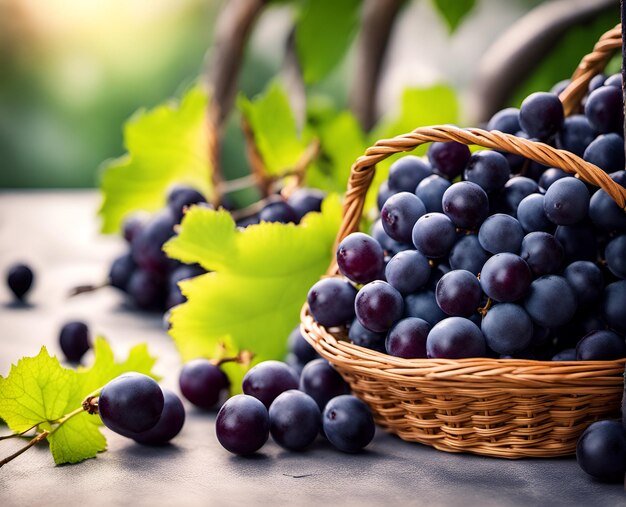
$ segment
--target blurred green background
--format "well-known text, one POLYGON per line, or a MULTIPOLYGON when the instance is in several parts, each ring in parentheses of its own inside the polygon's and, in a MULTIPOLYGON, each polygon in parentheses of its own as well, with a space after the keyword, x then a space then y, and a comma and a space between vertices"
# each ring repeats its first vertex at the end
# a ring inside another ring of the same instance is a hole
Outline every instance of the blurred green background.
MULTIPOLYGON (((138 107, 149 107, 178 94, 196 80, 206 66, 216 18, 225 0, 49 0, 0 0, 0 188, 31 187, 96 187, 101 161, 123 154, 122 124, 138 107)), ((405 5, 391 39, 378 101, 379 110, 391 109, 405 86, 443 81, 454 85, 463 99, 482 55, 494 39, 539 2, 526 0, 478 0, 457 31, 452 36, 430 0, 412 0, 405 5)), ((264 13, 251 38, 239 82, 239 89, 248 96, 258 93, 272 77, 280 72, 286 38, 292 24, 293 6, 278 2, 264 13)), ((547 59, 542 72, 529 78, 533 87, 548 86, 564 76, 562 68, 571 69, 601 32, 617 21, 610 16, 597 23, 582 38, 574 32, 566 43, 566 59, 562 53, 547 59)), ((353 51, 349 51, 340 66, 312 89, 313 94, 326 94, 339 106, 346 106, 353 51)), ((237 120, 234 116, 229 123, 223 155, 225 175, 246 173, 247 169, 237 120)))

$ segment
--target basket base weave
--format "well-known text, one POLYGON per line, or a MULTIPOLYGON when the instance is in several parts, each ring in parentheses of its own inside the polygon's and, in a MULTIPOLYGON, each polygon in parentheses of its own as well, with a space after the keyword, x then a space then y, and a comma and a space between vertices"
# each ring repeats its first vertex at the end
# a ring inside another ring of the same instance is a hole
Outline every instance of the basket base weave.
POLYGON ((557 362, 476 358, 457 360, 423 359, 406 360, 375 352, 337 339, 313 319, 305 304, 301 316, 301 333, 317 351, 334 366, 350 385, 354 394, 368 404, 378 425, 406 441, 417 442, 448 452, 462 452, 510 459, 528 457, 555 457, 574 453, 578 437, 591 422, 619 416, 623 385, 624 360, 611 361, 557 362))

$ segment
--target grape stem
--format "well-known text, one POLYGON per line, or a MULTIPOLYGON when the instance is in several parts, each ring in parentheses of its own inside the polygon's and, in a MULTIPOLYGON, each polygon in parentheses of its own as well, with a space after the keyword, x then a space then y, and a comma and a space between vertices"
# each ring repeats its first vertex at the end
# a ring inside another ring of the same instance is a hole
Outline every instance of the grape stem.
POLYGON ((223 364, 230 362, 234 362, 245 365, 249 365, 254 357, 254 353, 246 350, 241 350, 236 356, 226 357, 210 360, 214 365, 219 367, 223 364))
POLYGON ((486 304, 482 307, 480 307, 476 310, 481 314, 482 318, 486 316, 493 303, 492 299, 488 298, 486 304))
POLYGON ((23 431, 22 432, 10 434, 11 435, 0 436, 0 441, 12 438, 20 437, 23 436, 30 431, 36 428, 41 423, 37 423, 23 431))
POLYGON ((110 285, 108 281, 106 281, 99 284, 90 284, 80 285, 72 288, 69 293, 67 297, 73 297, 81 294, 93 292, 108 286, 110 285))
POLYGON ((19 456, 33 446, 45 439, 51 432, 44 430, 33 438, 23 447, 14 453, 0 461, 0 468, 14 459, 19 456))
MULTIPOLYGON (((42 421, 56 426, 50 430, 44 430, 40 433, 36 434, 26 445, 14 453, 0 461, 0 468, 19 456, 33 446, 45 439, 59 429, 67 421, 77 415, 86 411, 90 414, 97 414, 97 400, 102 388, 99 388, 88 395, 83 401, 80 407, 54 420, 42 421)), ((43 423, 38 423, 23 431, 12 435, 0 437, 0 440, 21 436, 43 423)))

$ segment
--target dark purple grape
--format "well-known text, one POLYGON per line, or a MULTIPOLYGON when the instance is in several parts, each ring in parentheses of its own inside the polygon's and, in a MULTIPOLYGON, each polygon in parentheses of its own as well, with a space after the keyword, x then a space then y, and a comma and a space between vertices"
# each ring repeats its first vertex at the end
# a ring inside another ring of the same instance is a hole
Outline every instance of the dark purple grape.
POLYGON ((547 275, 534 280, 531 284, 527 295, 524 301, 524 307, 534 322, 541 326, 551 328, 559 327, 564 325, 574 317, 577 307, 577 300, 574 291, 563 277, 554 275, 547 275))
POLYGON ((257 364, 248 371, 245 375, 242 384, 242 389, 244 394, 252 396, 258 399, 268 408, 279 394, 289 390, 298 388, 299 381, 297 373, 283 362, 272 360, 268 360, 257 364))
POLYGON ((556 134, 563 124, 564 116, 563 105, 556 94, 543 92, 535 92, 525 98, 520 107, 519 119, 521 127, 531 137, 542 140, 546 140, 556 134))
POLYGON ((101 419, 108 428, 122 435, 146 431, 155 426, 160 418, 164 405, 164 398, 162 390, 156 381, 145 375, 133 371, 119 376, 109 382, 102 388, 98 401, 98 411, 101 419))
POLYGON ((543 232, 531 232, 525 236, 522 242, 519 256, 528 264, 535 277, 558 272, 563 262, 564 253, 563 248, 556 238, 550 234, 543 232))
POLYGON ((259 218, 257 214, 253 214, 253 215, 248 216, 241 219, 237 220, 236 224, 238 228, 243 229, 244 229, 251 225, 255 225, 259 223, 260 222, 259 218))
POLYGON ((323 326, 328 327, 332 327, 344 325, 351 321, 355 315, 354 307, 357 290, 350 284, 342 280, 335 278, 324 278, 312 286, 308 293, 307 298, 311 313, 317 322, 323 326))
POLYGON ((621 423, 617 421, 605 420, 595 422, 588 426, 579 439, 576 448, 576 458, 579 465, 586 473, 601 481, 610 482, 623 482, 626 471, 626 433, 621 423))
POLYGON ((616 282, 609 284, 604 290, 601 306, 603 316, 609 327, 621 334, 626 334, 626 280, 621 280, 616 282))
POLYGON ((537 182, 529 178, 522 176, 515 176, 506 182, 502 196, 506 211, 511 214, 516 215, 519 204, 525 197, 538 192, 539 188, 537 182))
POLYGON ((162 249, 163 244, 175 234, 174 227, 178 222, 176 218, 169 209, 165 209, 153 216, 145 225, 140 232, 134 239, 131 246, 133 257, 137 265, 143 269, 159 274, 164 277, 174 262, 166 256, 162 249))
POLYGON ((589 207, 590 194, 585 184, 581 181, 575 178, 564 178, 556 181, 548 188, 544 197, 544 211, 547 217, 554 223, 558 225, 573 225, 583 220, 587 215, 589 207))
POLYGON ((557 136, 557 148, 571 152, 580 157, 582 157, 588 145, 593 141, 596 136, 596 132, 584 115, 580 114, 576 114, 570 116, 564 120, 562 127, 557 136))
POLYGON ((390 197, 396 193, 388 188, 388 180, 384 180, 380 185, 378 190, 377 197, 377 206, 379 211, 382 210, 383 205, 390 197))
POLYGON ((442 213, 429 213, 419 218, 412 231, 412 240, 417 250, 427 257, 432 258, 437 258, 446 257, 456 240, 456 229, 454 224, 447 216, 442 213))
POLYGON ((126 290, 135 305, 142 310, 155 311, 161 311, 164 309, 167 295, 167 285, 166 281, 154 272, 142 269, 136 269, 131 276, 127 286, 126 290))
POLYGON ((110 285, 123 291, 126 291, 131 278, 137 266, 130 252, 116 258, 113 262, 110 269, 108 279, 110 285))
POLYGON ((292 223, 298 223, 298 217, 296 211, 285 201, 280 200, 278 201, 271 202, 261 209, 259 213, 259 222, 265 222, 292 223))
POLYGON ((597 256, 597 251, 595 233, 590 224, 585 221, 579 224, 568 226, 558 226, 554 235, 564 249, 566 263, 570 263, 579 260, 584 260, 595 261, 597 256))
POLYGON ((426 321, 432 326, 448 316, 441 310, 436 301, 435 293, 431 291, 423 291, 409 295, 405 297, 405 308, 404 317, 414 317, 422 319, 426 321))
POLYGON ((226 401, 219 411, 215 423, 216 435, 219 442, 225 449, 234 454, 243 455, 251 454, 259 450, 267 441, 269 437, 270 424, 269 415, 265 405, 255 398, 244 394, 234 396, 226 401))
POLYGON ((621 73, 616 73, 606 78, 606 79, 603 84, 606 86, 611 86, 619 88, 621 91, 622 87, 622 77, 621 73))
POLYGON ((463 236, 455 243, 450 252, 449 261, 451 269, 463 269, 469 271, 475 275, 478 275, 490 255, 481 247, 477 234, 469 234, 463 236))
POLYGON ((587 98, 584 109, 586 117, 593 128, 599 133, 622 132, 624 125, 624 107, 621 86, 619 88, 612 86, 603 86, 591 92, 587 98))
POLYGON ((580 340, 576 347, 576 356, 577 360, 616 360, 626 357, 626 344, 623 338, 611 331, 605 330, 597 330, 589 333, 580 340))
POLYGON ((414 248, 413 244, 405 244, 397 241, 389 237, 384 230, 381 220, 377 219, 372 225, 371 230, 371 236, 378 241, 387 255, 392 256, 400 252, 414 248))
POLYGON ((493 254, 506 252, 518 254, 524 236, 524 232, 520 223, 514 218, 505 214, 498 213, 491 216, 486 219, 481 226, 478 233, 478 240, 483 249, 493 254))
POLYGON ((130 296, 130 300, 133 305, 142 310, 163 312, 166 308, 166 300, 168 293, 168 286, 167 279, 156 272, 137 268, 132 274, 128 282, 126 289, 126 293, 130 296))
POLYGON ((230 381, 221 368, 210 361, 206 359, 199 358, 190 361, 185 364, 181 370, 179 377, 179 385, 181 393, 186 399, 196 406, 205 409, 215 408, 227 395, 230 385, 230 381))
POLYGON ((426 358, 426 342, 431 326, 423 319, 413 317, 409 317, 401 320, 388 332, 385 343, 385 349, 387 354, 398 357, 407 358, 426 358))
POLYGON ((626 234, 613 238, 607 245, 605 251, 605 258, 607 266, 612 273, 619 278, 626 279, 626 234))
POLYGON ((568 348, 559 352, 553 356, 551 360, 554 361, 573 361, 577 360, 576 357, 576 350, 573 348, 568 348))
POLYGON ((540 188, 545 192, 552 184, 558 180, 568 177, 573 177, 572 175, 566 172, 561 169, 555 168, 548 168, 540 177, 538 183, 540 188))
POLYGON ((24 264, 15 264, 10 266, 7 272, 7 285, 13 293, 16 299, 22 301, 30 289, 34 279, 34 275, 32 269, 28 266, 24 264))
POLYGON ((490 193, 501 190, 510 177, 511 171, 507 159, 501 154, 495 151, 485 150, 481 150, 472 154, 465 169, 464 174, 465 180, 472 182, 480 186, 485 192, 490 193))
POLYGON ((91 346, 88 327, 86 323, 81 321, 71 321, 64 324, 61 330, 59 338, 60 347, 68 361, 73 362, 80 362, 84 354, 88 351, 91 346))
POLYGON ((198 191, 192 187, 179 185, 173 188, 169 193, 167 199, 167 204, 173 215, 177 223, 182 220, 186 208, 194 204, 207 203, 206 198, 198 191))
POLYGON ((484 292, 492 299, 499 302, 513 302, 518 300, 526 294, 532 280, 531 270, 524 260, 515 254, 507 253, 502 253, 494 256, 487 260, 480 274, 480 284, 484 292))
POLYGON ((625 164, 624 141, 622 137, 614 132, 609 134, 601 135, 589 144, 584 153, 583 159, 599 167, 608 173, 623 170, 625 164))
POLYGON ((164 406, 159 420, 155 426, 143 432, 134 434, 131 437, 137 442, 146 445, 162 445, 167 443, 180 433, 185 421, 185 410, 183 404, 178 396, 173 392, 167 389, 162 388, 164 399, 164 406))
POLYGON ((300 188, 296 190, 288 197, 287 202, 295 212, 296 216, 296 221, 299 222, 308 212, 320 212, 322 203, 325 196, 324 192, 320 190, 311 188, 300 188))
POLYGON ((421 159, 412 155, 407 155, 397 160, 390 166, 388 178, 388 188, 395 193, 402 192, 414 192, 418 184, 425 178, 432 175, 432 170, 430 166, 421 159))
POLYGON ((443 195, 445 192, 451 185, 450 181, 440 176, 434 174, 423 179, 417 186, 415 190, 416 196, 422 200, 427 213, 437 212, 441 213, 443 212, 442 201, 443 195))
POLYGON ((448 317, 435 325, 429 333, 426 345, 428 358, 439 358, 456 359, 472 357, 483 357, 486 353, 486 344, 484 336, 476 324, 467 319, 460 317, 448 317))
POLYGON ((131 244, 134 239, 141 231, 149 218, 146 214, 142 213, 133 213, 126 218, 123 223, 122 228, 122 234, 127 243, 131 244))
POLYGON ((388 283, 404 295, 417 291, 427 283, 431 273, 431 268, 427 258, 419 252, 414 250, 409 250, 400 252, 390 259, 385 268, 385 277, 388 283))
POLYGON ((598 301, 604 288, 604 282, 602 272, 596 265, 589 261, 577 261, 568 265, 564 270, 563 275, 576 294, 579 307, 586 307, 598 301))
POLYGON ((480 284, 476 276, 470 272, 465 270, 454 270, 447 273, 441 278, 437 284, 435 293, 437 303, 442 310, 448 315, 455 316, 468 317, 472 315, 479 306, 483 295, 480 284))
POLYGON ((526 233, 538 231, 554 233, 555 229, 555 225, 549 220, 545 214, 544 207, 544 196, 539 194, 530 194, 521 201, 517 209, 517 219, 526 233))
POLYGON ((533 339, 534 330, 532 321, 530 317, 522 307, 515 304, 507 303, 495 305, 490 309, 482 320, 481 329, 484 335, 488 347, 499 354, 508 355, 515 354, 524 350, 530 345, 533 339))
POLYGON ((598 189, 591 198, 589 210, 589 215, 594 225, 598 228, 605 232, 626 232, 626 214, 612 198, 603 189, 598 189))
POLYGON ((342 452, 355 453, 361 450, 369 444, 375 435, 375 425, 371 412, 365 403, 356 397, 349 395, 343 395, 334 398, 328 402, 323 414, 323 427, 324 433, 332 445, 342 452))
POLYGON ((316 351, 303 336, 298 325, 290 334, 288 340, 288 346, 291 353, 295 355, 300 363, 305 364, 319 357, 316 351))
POLYGON ((491 131, 496 130, 503 132, 503 133, 514 134, 521 130, 519 118, 519 109, 511 107, 500 110, 494 114, 487 124, 487 130, 491 131))
POLYGON ((375 281, 366 285, 357 293, 354 305, 356 315, 362 325, 368 329, 375 332, 385 332, 398 320, 403 316, 404 306, 402 295, 396 289, 386 282, 380 281, 375 281))
POLYGON ((360 232, 356 232, 348 235, 338 245, 336 256, 339 269, 342 274, 351 280, 359 284, 365 284, 381 277, 384 270, 384 252, 382 247, 375 239, 368 235, 360 232))
POLYGON ((589 81, 588 90, 589 93, 602 86, 603 86, 606 79, 606 76, 603 74, 597 74, 589 81))
POLYGON ((457 227, 468 229, 477 229, 489 214, 489 200, 487 195, 483 189, 477 184, 467 181, 463 181, 454 184, 449 188, 445 192, 442 199, 442 205, 444 213, 448 216, 457 227))
POLYGON ((348 337, 353 344, 380 352, 385 352, 385 340, 386 336, 385 333, 379 333, 371 331, 366 328, 355 318, 349 329, 348 337))
POLYGON ((269 409, 270 433, 276 443, 285 448, 294 451, 302 451, 313 442, 321 430, 321 412, 315 400, 308 395, 298 390, 289 390, 280 394, 273 402, 269 409))
POLYGON ((384 230, 391 238, 404 243, 410 242, 413 228, 418 219, 427 212, 421 200, 414 194, 407 192, 400 192, 390 197, 385 203, 381 211, 381 220, 384 230))
POLYGON ((322 411, 330 399, 338 396, 350 393, 350 387, 336 370, 325 360, 320 358, 309 362, 304 368, 300 377, 299 389, 313 398, 316 402, 321 411, 322 411))
POLYGON ((461 175, 469 159, 471 154, 469 149, 466 145, 452 141, 448 142, 434 142, 429 146, 427 154, 430 163, 434 171, 444 177, 451 181, 461 175))

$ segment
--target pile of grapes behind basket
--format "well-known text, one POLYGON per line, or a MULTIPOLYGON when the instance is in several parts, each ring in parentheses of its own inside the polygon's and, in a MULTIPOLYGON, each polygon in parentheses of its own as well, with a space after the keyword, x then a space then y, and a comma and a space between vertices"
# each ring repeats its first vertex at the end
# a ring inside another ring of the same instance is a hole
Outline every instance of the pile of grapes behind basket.
POLYGON ((624 159, 622 79, 619 75, 607 77, 601 73, 616 49, 621 48, 621 29, 619 25, 601 38, 592 52, 583 59, 566 87, 529 95, 519 110, 505 109, 494 116, 485 130, 450 126, 421 127, 407 134, 378 142, 353 164, 344 206, 344 218, 336 240, 337 256, 326 276, 312 288, 301 315, 303 335, 348 381, 354 393, 369 405, 378 424, 406 440, 420 442, 449 452, 467 452, 507 458, 556 456, 573 453, 579 436, 592 421, 619 415, 626 350, 626 178, 624 159), (359 232, 366 194, 374 176, 375 165, 393 154, 410 151, 429 141, 428 162, 410 155, 393 162, 388 178, 378 190, 381 218, 374 223, 369 236, 359 232), (468 146, 480 147, 472 155, 468 146))

